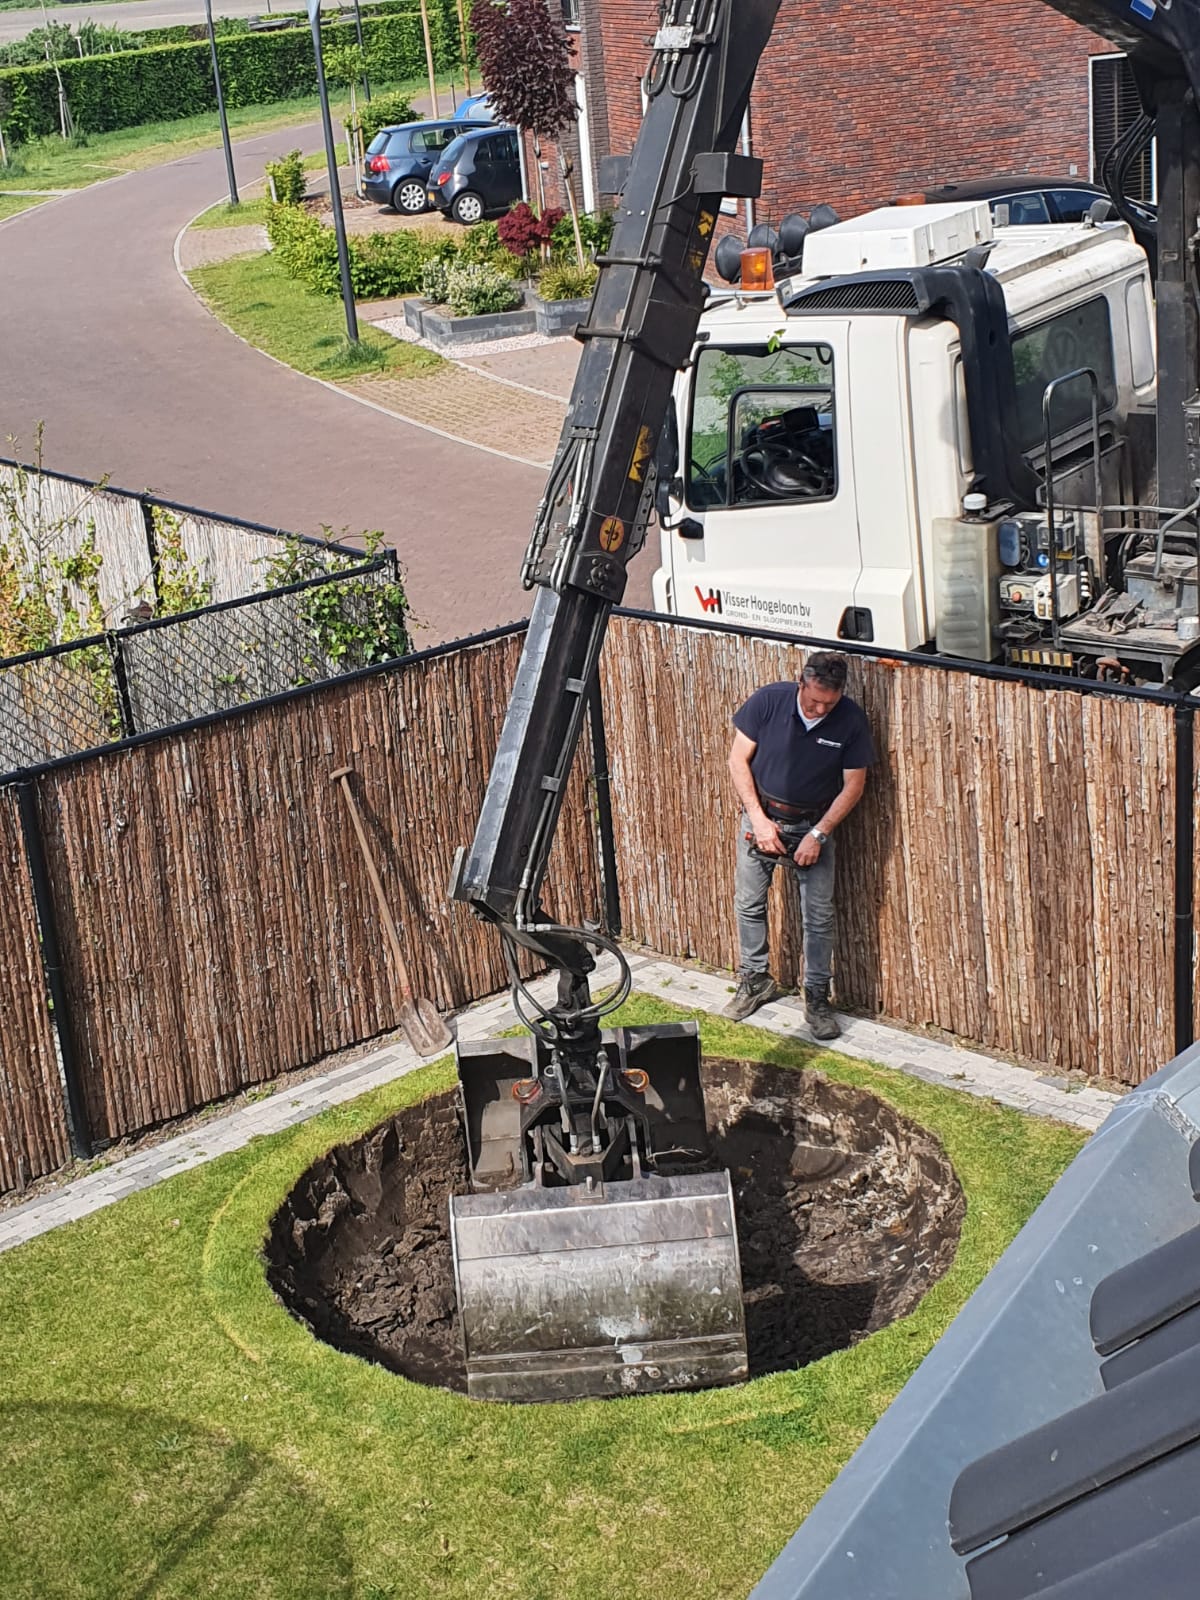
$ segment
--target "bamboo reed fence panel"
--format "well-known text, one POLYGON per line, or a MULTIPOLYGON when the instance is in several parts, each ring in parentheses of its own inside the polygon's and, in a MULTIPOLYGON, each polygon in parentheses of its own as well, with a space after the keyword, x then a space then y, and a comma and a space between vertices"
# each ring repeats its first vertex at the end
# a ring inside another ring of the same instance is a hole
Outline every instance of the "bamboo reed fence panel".
MULTIPOLYGON (((95 1135, 103 1140, 142 1129, 396 1027, 401 1000, 375 904, 340 788, 328 775, 343 764, 354 768, 353 787, 401 933, 415 991, 448 1010, 502 988, 507 982, 499 938, 446 896, 454 850, 471 839, 522 640, 517 635, 294 698, 49 774, 40 783, 39 799, 69 989, 70 1017, 95 1135)), ((571 922, 599 916, 600 888, 583 764, 577 763, 549 876, 548 909, 571 922)))
MULTIPOLYGON (((134 498, 76 484, 47 473, 27 473, 22 494, 19 475, 14 468, 0 466, 5 501, 10 493, 18 509, 15 518, 5 517, 4 536, 11 541, 18 539, 31 556, 39 547, 45 555, 65 558, 75 554, 90 530, 102 562, 96 578, 107 625, 119 626, 131 605, 153 593, 152 573, 141 502, 134 498)), ((81 591, 74 585, 66 586, 76 609, 87 604, 81 591)))
POLYGON ((3 869, 7 892, 0 898, 0 965, 5 981, 0 987, 0 1194, 23 1189, 29 1182, 65 1164, 70 1154, 56 1049, 40 957, 38 928, 14 789, 0 791, 0 865, 3 869))
POLYGON ((188 560, 211 585, 211 601, 217 603, 242 597, 270 586, 266 563, 284 552, 283 538, 260 533, 205 516, 171 512, 153 507, 159 517, 170 516, 178 521, 180 539, 188 560))
MULTIPOLYGON (((835 985, 844 1004, 918 1025, 931 1026, 1026 1060, 1138 1082, 1171 1054, 1172 1037, 1173 734, 1169 709, 1150 703, 1055 691, 867 658, 852 658, 849 690, 867 711, 881 753, 863 803, 839 833, 839 933, 835 985)), ((738 959, 732 885, 738 807, 725 769, 735 709, 760 684, 798 676, 804 652, 796 645, 621 618, 615 620, 602 668, 624 930, 659 951, 731 969, 738 959)), ((789 986, 803 981, 798 897, 781 871, 771 892, 772 970, 789 986)))

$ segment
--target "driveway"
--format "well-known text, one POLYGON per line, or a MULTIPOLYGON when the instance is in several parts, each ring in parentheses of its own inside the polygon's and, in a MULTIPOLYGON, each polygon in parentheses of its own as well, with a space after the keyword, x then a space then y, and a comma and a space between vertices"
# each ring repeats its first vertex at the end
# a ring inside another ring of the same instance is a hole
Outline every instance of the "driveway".
MULTIPOLYGON (((39 206, 0 225, 0 269, 5 315, 0 340, 0 433, 19 439, 0 453, 30 455, 36 423, 44 421, 46 466, 136 489, 296 531, 383 529, 405 565, 421 643, 434 643, 528 614, 528 599, 516 577, 546 473, 385 415, 271 361, 224 330, 194 298, 175 270, 170 248, 180 227, 224 193, 224 161, 219 147, 39 206)), ((258 137, 235 146, 239 183, 261 177, 264 162, 295 146, 319 148, 319 126, 314 124, 258 137)))

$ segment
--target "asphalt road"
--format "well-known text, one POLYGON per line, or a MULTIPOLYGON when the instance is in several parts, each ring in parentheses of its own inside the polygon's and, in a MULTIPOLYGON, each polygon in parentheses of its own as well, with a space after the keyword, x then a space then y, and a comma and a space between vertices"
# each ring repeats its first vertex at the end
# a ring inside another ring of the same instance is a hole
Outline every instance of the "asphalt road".
MULTIPOLYGON (((55 5, 48 13, 52 20, 78 28, 79 23, 90 19, 102 26, 117 26, 133 30, 158 28, 205 20, 204 0, 118 0, 110 4, 55 5)), ((213 0, 214 16, 259 16, 282 10, 293 11, 303 9, 297 0, 213 0)), ((0 11, 0 41, 21 38, 44 23, 40 7, 0 11)), ((342 0, 322 0, 322 9, 341 10, 342 0)))
MULTIPOLYGON (((516 577, 546 473, 401 422, 276 364, 229 333, 199 304, 175 271, 171 244, 179 228, 223 193, 224 160, 220 148, 98 185, 0 223, 0 279, 5 319, 0 338, 0 439, 15 434, 23 450, 0 443, 0 454, 29 454, 36 423, 45 423, 45 465, 132 489, 148 488, 177 501, 303 532, 381 528, 402 557, 423 644, 463 635, 527 614, 529 599, 516 577)), ((316 124, 260 137, 235 146, 240 179, 260 178, 264 161, 294 146, 319 147, 316 124)))

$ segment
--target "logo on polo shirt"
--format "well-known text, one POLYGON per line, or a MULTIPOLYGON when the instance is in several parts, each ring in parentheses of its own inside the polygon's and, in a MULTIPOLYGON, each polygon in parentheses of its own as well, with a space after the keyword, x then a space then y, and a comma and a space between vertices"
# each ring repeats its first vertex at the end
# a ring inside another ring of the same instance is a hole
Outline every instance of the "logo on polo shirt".
POLYGON ((826 738, 818 736, 816 743, 821 745, 836 749, 842 749, 844 745, 844 741, 836 741, 826 738))

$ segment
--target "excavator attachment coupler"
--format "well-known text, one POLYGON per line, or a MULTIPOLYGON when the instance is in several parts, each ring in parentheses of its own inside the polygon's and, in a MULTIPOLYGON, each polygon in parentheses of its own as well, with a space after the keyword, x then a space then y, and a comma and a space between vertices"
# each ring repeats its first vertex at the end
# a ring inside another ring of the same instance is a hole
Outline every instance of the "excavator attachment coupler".
POLYGON ((602 1037, 613 1066, 645 1082, 644 1096, 654 1168, 616 1181, 548 1186, 529 1181, 514 1085, 530 1078, 539 1046, 532 1038, 459 1045, 460 1082, 474 1193, 451 1198, 450 1215, 456 1285, 470 1394, 475 1398, 511 1401, 565 1400, 713 1386, 743 1380, 747 1374, 745 1327, 732 1191, 727 1171, 700 1171, 708 1148, 695 1026, 686 1024, 664 1028, 618 1029, 602 1037))

